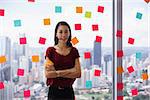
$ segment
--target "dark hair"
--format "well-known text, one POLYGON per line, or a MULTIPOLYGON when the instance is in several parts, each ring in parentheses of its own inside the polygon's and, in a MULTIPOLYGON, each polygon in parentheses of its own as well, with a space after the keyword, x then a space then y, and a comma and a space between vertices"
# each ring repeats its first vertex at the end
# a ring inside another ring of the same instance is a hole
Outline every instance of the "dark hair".
POLYGON ((55 32, 54 41, 55 42, 54 45, 57 45, 58 43, 58 38, 56 36, 57 31, 59 26, 62 25, 64 25, 68 27, 69 29, 70 35, 66 43, 67 46, 72 47, 72 45, 70 41, 71 41, 71 29, 68 23, 64 21, 59 21, 61 22, 58 22, 55 28, 55 32))

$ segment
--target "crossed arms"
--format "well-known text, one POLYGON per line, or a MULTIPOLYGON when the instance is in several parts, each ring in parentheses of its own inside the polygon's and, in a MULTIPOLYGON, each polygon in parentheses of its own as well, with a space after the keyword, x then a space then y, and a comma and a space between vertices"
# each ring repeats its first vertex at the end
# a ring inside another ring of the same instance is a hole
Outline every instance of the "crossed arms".
POLYGON ((71 78, 80 78, 81 76, 81 70, 80 65, 79 58, 76 58, 75 61, 75 66, 73 68, 61 70, 56 70, 58 71, 55 70, 53 62, 47 57, 46 56, 45 70, 45 74, 46 78, 54 78, 58 77, 71 78))

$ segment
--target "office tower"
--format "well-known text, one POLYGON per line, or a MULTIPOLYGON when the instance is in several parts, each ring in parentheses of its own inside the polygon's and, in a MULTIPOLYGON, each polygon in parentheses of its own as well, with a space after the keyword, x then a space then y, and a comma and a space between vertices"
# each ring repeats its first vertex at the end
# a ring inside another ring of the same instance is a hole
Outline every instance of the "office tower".
POLYGON ((112 59, 111 55, 104 55, 104 59, 105 65, 104 63, 105 67, 104 65, 105 72, 105 76, 106 75, 112 76, 112 59))
POLYGON ((94 41, 94 65, 99 65, 97 66, 101 67, 101 42, 98 42, 94 41))
POLYGON ((0 80, 2 81, 6 80, 7 81, 11 80, 11 64, 10 66, 11 60, 11 40, 7 37, 1 36, 0 39, 0 56, 5 56, 6 58, 6 63, 4 63, 0 64, 0 75, 1 73, 0 77, 1 75, 0 80))

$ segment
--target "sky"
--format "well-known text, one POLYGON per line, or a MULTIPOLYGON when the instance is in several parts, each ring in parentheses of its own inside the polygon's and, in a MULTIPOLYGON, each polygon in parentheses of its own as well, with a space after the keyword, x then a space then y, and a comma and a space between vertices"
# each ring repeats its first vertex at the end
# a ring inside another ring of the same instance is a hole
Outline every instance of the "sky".
MULTIPOLYGON (((61 0, 61 2, 56 2, 56 0, 35 0, 35 2, 28 2, 28 0, 0 0, 0 9, 5 9, 5 16, 0 16, 0 36, 7 36, 11 38, 12 42, 16 42, 19 43, 19 39, 20 35, 18 34, 23 34, 24 32, 27 38, 27 43, 31 46, 38 47, 53 46, 54 42, 54 30, 57 23, 58 22, 63 20, 69 23, 71 27, 72 33, 72 37, 77 37, 79 41, 79 43, 75 45, 76 47, 89 48, 93 48, 94 41, 97 35, 102 37, 102 46, 105 47, 112 47, 112 0, 75 0, 77 1, 71 0, 61 0), (82 6, 83 8, 83 12, 82 14, 78 14, 74 11, 76 6, 82 6), (43 26, 43 19, 47 18, 50 18, 51 22, 52 23, 48 26, 43 26), (47 39, 45 45, 42 45, 38 43, 39 37, 43 37, 47 39), (14 20, 18 19, 22 20, 21 21, 21 27, 14 27, 14 20), (55 13, 55 6, 61 6, 62 8, 62 13, 55 13), (82 30, 75 30, 74 28, 74 24, 78 24, 79 22, 82 26, 82 30), (92 24, 98 24, 99 26, 99 30, 97 31, 92 31, 92 24), (85 12, 91 10, 92 14, 91 18, 85 18, 85 12), (101 13, 97 12, 98 5, 99 6, 104 6, 104 13, 101 13)), ((129 0, 125 0, 123 6, 123 46, 127 47, 134 46, 143 47, 148 47, 150 44, 150 32, 148 28, 150 26, 148 22, 150 17, 150 14, 147 12, 150 12, 149 4, 145 3, 144 0, 136 0, 136 2, 129 0), (128 44, 128 38, 131 37, 135 39, 134 45, 128 44), (136 18, 136 13, 138 12, 142 13, 142 19, 140 20, 136 18)))

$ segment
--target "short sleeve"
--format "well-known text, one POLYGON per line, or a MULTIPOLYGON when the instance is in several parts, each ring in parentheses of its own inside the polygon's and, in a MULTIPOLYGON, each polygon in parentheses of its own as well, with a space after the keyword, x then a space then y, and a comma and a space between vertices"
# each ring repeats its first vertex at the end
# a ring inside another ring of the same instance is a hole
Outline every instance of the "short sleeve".
POLYGON ((78 50, 75 48, 74 49, 74 55, 75 59, 80 57, 78 50))
POLYGON ((45 60, 47 56, 51 61, 52 57, 52 47, 48 47, 50 48, 47 48, 45 56, 45 60))

